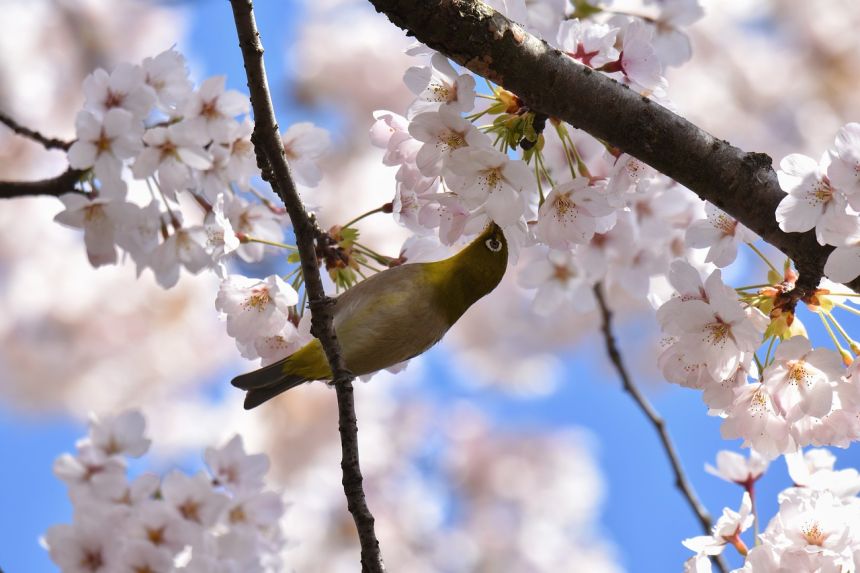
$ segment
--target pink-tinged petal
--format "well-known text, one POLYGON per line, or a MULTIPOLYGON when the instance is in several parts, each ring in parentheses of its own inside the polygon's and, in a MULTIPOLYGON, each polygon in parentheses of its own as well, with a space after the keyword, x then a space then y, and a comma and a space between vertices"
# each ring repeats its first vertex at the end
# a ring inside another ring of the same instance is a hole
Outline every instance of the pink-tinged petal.
POLYGON ((814 382, 811 386, 806 385, 802 382, 798 383, 798 390, 803 397, 800 406, 802 411, 808 415, 820 418, 824 417, 830 412, 833 401, 833 395, 834 389, 827 381, 819 379, 814 382))
POLYGON ((432 73, 431 67, 427 66, 425 67, 412 67, 408 68, 404 75, 403 81, 413 94, 417 96, 421 94, 425 88, 429 85, 432 73))
POLYGON ((846 161, 860 162, 860 123, 851 122, 845 125, 841 128, 837 134, 835 142, 835 149, 839 157, 846 161))
POLYGON ((209 100, 215 98, 224 91, 226 76, 220 75, 222 76, 214 76, 206 79, 200 86, 198 92, 201 97, 205 100, 209 100))
POLYGON ((685 260, 681 259, 677 259, 671 263, 669 272, 668 279, 673 288, 683 297, 691 297, 700 298, 704 296, 704 287, 698 270, 685 260))
POLYGON ((779 224, 780 229, 786 232, 804 232, 814 228, 821 216, 823 209, 823 205, 819 205, 810 202, 803 196, 788 194, 779 204, 776 211, 776 219, 779 224))
POLYGON ((708 220, 701 220, 693 222, 687 230, 685 240, 687 245, 692 248, 708 248, 714 245, 718 240, 724 236, 724 232, 716 227, 708 220))
POLYGON ((249 101, 247 96, 235 90, 228 90, 218 98, 218 110, 225 116, 232 118, 239 115, 249 112, 249 101))
POLYGON ((88 111, 82 109, 76 116, 75 124, 78 141, 84 140, 93 141, 98 139, 101 133, 102 127, 102 123, 95 115, 88 111))
POLYGON ((132 125, 134 121, 134 117, 131 113, 124 109, 118 108, 111 108, 105 115, 103 123, 104 133, 111 138, 127 135, 132 129, 132 125))
POLYGON ((808 353, 812 350, 811 342, 804 336, 792 336, 778 345, 773 359, 777 362, 803 358, 808 353))
POLYGON ((860 163, 856 164, 849 163, 835 156, 832 162, 828 169, 827 173, 833 187, 849 196, 856 196, 860 190, 860 163))
POLYGON ((431 62, 432 67, 442 76, 452 84, 457 77, 457 74, 447 57, 442 54, 437 52, 432 55, 431 62))
POLYGON ((588 186, 586 189, 572 193, 571 196, 576 206, 592 217, 606 217, 616 213, 616 209, 609 204, 604 196, 600 195, 597 189, 588 186))
POLYGON ((533 176, 529 168, 525 162, 521 160, 512 160, 503 165, 502 171, 504 178, 511 187, 519 191, 529 188, 534 180, 533 176))
POLYGON ((845 283, 849 282, 856 278, 860 273, 860 246, 851 246, 847 247, 837 247, 829 256, 824 268, 824 272, 827 277, 836 282, 845 283))
POLYGON ((710 249, 705 259, 705 262, 711 262, 719 268, 723 268, 731 264, 737 258, 737 243, 729 236, 725 236, 715 243, 710 249))
POLYGON ((505 227, 514 224, 523 215, 523 203, 520 195, 513 189, 505 185, 502 185, 490 194, 485 205, 486 212, 494 222, 500 226, 505 227))
MULTIPOLYGON (((787 156, 780 161, 780 170, 790 176, 802 179, 808 176, 813 176, 817 173, 818 167, 818 162, 813 158, 800 154, 795 153, 787 156)), ((782 187, 782 178, 780 182, 782 187)))
POLYGON ((94 165, 98 152, 97 147, 91 142, 83 139, 79 139, 73 143, 68 152, 67 157, 71 167, 77 169, 88 169, 94 165))
POLYGON ((678 315, 674 317, 675 322, 684 332, 693 333, 701 332, 705 325, 715 322, 714 310, 709 304, 699 300, 690 300, 683 303, 679 308, 678 315))
POLYGON ((456 109, 461 112, 470 112, 474 107, 474 101, 476 96, 475 91, 475 80, 473 76, 465 74, 458 77, 455 82, 455 87, 457 95, 457 100, 451 104, 456 109))
POLYGON ((442 165, 442 155, 435 144, 427 143, 420 148, 415 160, 418 168, 422 175, 430 177, 438 175, 441 171, 442 165))
POLYGON ((206 170, 212 167, 211 155, 202 149, 197 149, 189 147, 181 147, 177 149, 177 153, 182 162, 192 168, 199 170, 206 170))
POLYGON ((160 150, 151 147, 147 147, 138 155, 132 167, 132 172, 135 178, 142 179, 151 176, 157 170, 161 156, 160 150))

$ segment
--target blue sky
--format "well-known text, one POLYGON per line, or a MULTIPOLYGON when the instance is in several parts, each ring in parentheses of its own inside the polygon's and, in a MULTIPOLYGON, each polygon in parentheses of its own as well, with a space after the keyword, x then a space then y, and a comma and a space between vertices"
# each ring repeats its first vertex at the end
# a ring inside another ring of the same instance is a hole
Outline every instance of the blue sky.
MULTIPOLYGON (((689 552, 680 545, 681 538, 701 534, 696 520, 673 485, 674 479, 656 433, 620 386, 607 361, 597 330, 565 359, 566 373, 557 393, 543 398, 523 400, 507 397, 489 390, 477 390, 461 383, 446 358, 444 347, 431 350, 429 371, 435 385, 424 385, 431 398, 442 402, 464 398, 473 400, 502 427, 527 429, 585 427, 594 437, 598 462, 609 486, 600 526, 617 547, 622 564, 630 572, 678 571, 689 552)), ((0 566, 8 573, 54 570, 46 553, 38 546, 38 537, 49 525, 69 520, 71 512, 64 485, 51 474, 51 464, 58 455, 73 448, 75 440, 85 432, 81 424, 60 418, 26 418, 0 405, 0 457, 6 465, 0 476, 0 566)), ((716 517, 724 505, 737 508, 741 489, 704 473, 704 463, 712 463, 718 449, 738 447, 720 438, 718 419, 707 417, 699 395, 658 381, 639 379, 657 408, 666 419, 684 464, 704 503, 716 517)), ((227 74, 229 87, 245 91, 245 79, 228 2, 192 2, 191 37, 180 45, 189 50, 203 75, 227 74)), ((266 53, 266 62, 274 94, 287 93, 284 52, 299 22, 300 8, 294 3, 262 1, 254 3, 266 53)), ((776 493, 789 484, 783 461, 777 461, 759 485, 759 508, 765 521, 776 511, 776 493)), ((619 325, 620 340, 629 357, 643 352, 648 340, 641 339, 641 324, 619 325)), ((836 450, 840 467, 860 466, 860 449, 853 447, 847 451, 836 450)), ((306 117, 295 107, 287 114, 280 105, 282 126, 306 117)), ((817 319, 806 321, 817 344, 826 344, 817 319)), ((857 322, 846 322, 856 331, 857 322)))

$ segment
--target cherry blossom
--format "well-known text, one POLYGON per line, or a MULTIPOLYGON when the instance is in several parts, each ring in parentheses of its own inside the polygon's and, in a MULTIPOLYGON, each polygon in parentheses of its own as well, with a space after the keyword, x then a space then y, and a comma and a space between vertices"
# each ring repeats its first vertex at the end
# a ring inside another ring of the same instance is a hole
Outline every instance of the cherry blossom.
POLYGON ((720 555, 727 544, 739 545, 744 546, 738 535, 752 526, 754 519, 752 512, 752 502, 749 492, 744 492, 740 509, 736 512, 728 508, 724 508, 722 515, 713 527, 711 535, 701 536, 686 539, 682 542, 685 547, 697 553, 703 553, 707 555, 720 555))
POLYGON ((121 109, 111 109, 100 119, 88 111, 80 111, 76 119, 77 138, 69 150, 68 155, 70 166, 76 169, 84 169, 94 168, 96 177, 102 182, 104 191, 109 191, 111 196, 121 198, 125 196, 126 186, 121 177, 123 161, 133 157, 140 151, 143 127, 128 111, 121 109))
POLYGON ((418 223, 428 228, 438 228, 439 237, 443 244, 448 245, 454 244, 463 234, 467 223, 471 217, 471 213, 463 205, 459 197, 449 194, 439 194, 421 208, 418 214, 418 223))
POLYGON ((405 73, 404 81, 407 86, 417 97, 406 116, 410 118, 422 112, 434 110, 441 105, 450 108, 456 112, 468 112, 474 107, 475 91, 475 79, 470 73, 458 75, 444 55, 435 52, 431 58, 429 66, 409 68, 405 73))
POLYGON ((538 258, 526 267, 520 275, 520 283, 524 288, 537 289, 532 307, 539 315, 548 315, 567 304, 581 312, 586 312, 594 309, 595 303, 591 284, 586 275, 585 270, 578 265, 573 252, 550 250, 544 258, 538 258))
POLYGON ((451 156, 454 150, 468 146, 475 147, 489 147, 489 139, 472 125, 448 107, 443 107, 436 111, 430 111, 419 114, 414 117, 409 125, 409 134, 417 140, 423 143, 415 157, 415 163, 422 174, 430 177, 439 175, 442 171, 443 161, 451 156))
MULTIPOLYGON (((249 344, 253 349, 254 341, 259 337, 282 335, 282 331, 288 323, 290 310, 298 301, 298 295, 293 287, 287 284, 276 275, 272 275, 263 280, 250 278, 239 275, 229 275, 221 284, 215 303, 216 308, 225 314, 228 334, 237 340, 240 349, 245 349, 249 344)), ((243 352, 248 358, 255 358, 255 355, 248 356, 243 352)))
POLYGON ((175 285, 179 278, 181 266, 193 274, 198 274, 203 270, 214 265, 212 257, 206 250, 207 238, 206 230, 201 226, 179 227, 153 250, 149 258, 149 266, 152 270, 158 283, 165 288, 169 288, 175 285))
POLYGON ((777 207, 776 216, 780 229, 786 232, 803 232, 815 228, 817 240, 822 244, 841 244, 841 237, 858 225, 855 217, 846 214, 846 198, 834 189, 829 178, 826 174, 831 157, 825 153, 820 162, 800 154, 792 154, 784 158, 777 173, 780 185, 787 194, 777 207))
POLYGON ((400 115, 386 110, 379 110, 372 113, 375 121, 370 130, 370 140, 373 145, 386 150, 382 160, 383 164, 391 166, 398 165, 410 160, 414 155, 411 149, 405 147, 413 139, 409 131, 410 121, 400 115))
MULTIPOLYGON (((212 146, 216 149, 220 147, 225 148, 229 151, 222 159, 224 163, 224 178, 228 181, 233 181, 241 189, 248 189, 250 185, 250 179, 260 174, 256 161, 256 156, 250 139, 254 127, 250 119, 246 118, 242 123, 234 124, 226 135, 226 141, 219 142, 222 146, 212 146)), ((306 160, 312 162, 315 157, 310 145, 299 145, 305 151, 304 156, 306 160)), ((304 164, 300 160, 299 167, 305 169, 304 164)), ((294 161, 290 166, 296 169, 294 161)), ((322 137, 317 133, 318 140, 322 137)))
POLYGON ((607 72, 620 72, 624 81, 645 95, 655 94, 658 98, 664 96, 668 84, 662 74, 662 67, 652 44, 652 35, 651 28, 639 20, 634 20, 623 31, 622 47, 618 60, 603 65, 600 69, 607 72))
POLYGON ((778 345, 773 363, 764 370, 762 380, 769 388, 774 399, 785 413, 789 421, 795 421, 804 415, 821 418, 830 412, 833 401, 835 386, 843 372, 842 358, 834 351, 824 348, 813 349, 809 340, 802 336, 794 336, 778 345))
POLYGON ((854 564, 852 541, 852 524, 857 524, 858 506, 847 506, 829 491, 811 491, 806 494, 784 498, 774 522, 762 536, 765 541, 779 549, 781 566, 787 570, 800 571, 822 570, 827 571, 853 570, 854 564))
MULTIPOLYGON (((714 379, 722 379, 735 371, 740 363, 744 353, 754 352, 760 343, 765 324, 759 311, 755 309, 745 310, 734 295, 716 285, 708 290, 709 300, 705 302, 701 300, 690 300, 685 302, 682 310, 675 319, 681 332, 678 343, 688 355, 696 356, 705 364, 708 374, 714 379)), ((712 273, 713 283, 721 282, 719 271, 712 273)))
POLYGON ((723 268, 734 262, 737 255, 737 248, 740 243, 752 243, 758 240, 757 236, 743 225, 710 203, 706 203, 705 208, 707 219, 702 221, 696 221, 687 229, 686 238, 687 245, 693 248, 709 248, 704 262, 712 262, 718 267, 723 268))
POLYGON ((264 454, 246 454, 241 436, 237 435, 220 448, 206 448, 204 457, 208 466, 218 483, 233 492, 262 489, 263 485, 263 478, 269 467, 268 457, 264 454))
POLYGON ((653 46, 663 64, 667 66, 679 66, 689 60, 692 55, 692 51, 689 39, 682 27, 688 27, 703 17, 704 11, 698 0, 664 0, 659 3, 660 14, 650 22, 654 24, 653 46))
POLYGON ((137 120, 145 119, 155 102, 156 97, 155 92, 150 86, 146 84, 143 70, 138 66, 127 63, 120 63, 109 75, 104 69, 98 69, 85 78, 83 85, 84 96, 86 100, 85 109, 93 112, 100 117, 106 117, 111 110, 118 109, 124 110, 137 120))
POLYGON ((860 491, 860 473, 854 468, 848 468, 841 470, 834 470, 836 458, 829 450, 821 448, 811 448, 805 452, 799 451, 784 455, 789 474, 796 487, 808 488, 821 491, 828 490, 841 498, 848 500, 855 497, 860 491))
POLYGON ((300 122, 292 125, 281 135, 286 156, 292 173, 297 183, 310 187, 316 187, 323 177, 316 162, 323 156, 330 146, 330 137, 327 130, 317 127, 308 122, 300 122))
POLYGON ((220 142, 228 138, 236 116, 247 113, 249 109, 249 100, 246 96, 234 90, 225 90, 226 77, 222 76, 214 76, 204 81, 197 91, 193 92, 186 101, 183 112, 185 120, 198 125, 195 129, 204 129, 210 138, 220 142))
POLYGON ((145 420, 142 414, 136 410, 129 410, 114 416, 91 416, 89 436, 94 446, 100 450, 107 456, 122 454, 131 457, 141 457, 149 448, 152 441, 144 437, 145 420))
POLYGON ((590 241, 598 227, 598 218, 612 215, 615 211, 605 200, 601 193, 602 184, 592 185, 586 177, 578 177, 572 181, 555 186, 547 196, 539 211, 538 222, 534 229, 535 235, 543 242, 551 247, 558 249, 570 248, 577 244, 582 244, 590 241))
POLYGON ((119 565, 119 548, 111 536, 111 522, 104 520, 82 517, 73 524, 61 524, 50 527, 42 540, 49 550, 51 558, 64 572, 75 573, 91 573, 111 570, 119 565))
POLYGON ((847 283, 856 278, 860 273, 860 229, 858 232, 853 234, 845 239, 846 245, 842 246, 838 246, 829 254, 824 267, 824 272, 827 277, 836 282, 847 283))
POLYGON ((721 428, 722 436, 726 439, 744 438, 743 445, 751 447, 764 456, 772 459, 778 455, 796 450, 797 446, 790 432, 790 426, 783 415, 775 408, 773 397, 766 386, 762 384, 747 384, 736 390, 735 401, 726 412, 727 416, 721 428))
MULTIPOLYGON (((224 197, 224 213, 229 220, 234 231, 243 235, 272 242, 278 242, 283 239, 282 220, 282 215, 274 212, 266 206, 258 203, 252 203, 238 196, 224 197)), ((235 250, 241 259, 247 262, 256 262, 261 260, 265 253, 266 244, 257 242, 244 242, 235 250)))
POLYGON ((156 95, 159 108, 168 113, 176 113, 181 105, 192 92, 192 86, 188 76, 188 67, 184 56, 174 49, 169 49, 153 57, 143 59, 142 67, 145 83, 153 89, 156 95))
POLYGON ((192 183, 192 170, 206 170, 212 166, 212 155, 204 148, 211 141, 206 133, 192 128, 188 123, 179 123, 164 127, 157 127, 147 130, 143 137, 145 148, 139 153, 132 167, 132 172, 136 178, 145 178, 157 173, 159 188, 171 198, 175 198, 175 192, 183 190, 192 183))
POLYGON ((829 152, 830 160, 827 170, 827 175, 833 186, 846 195, 849 203, 856 210, 860 210, 860 123, 849 123, 840 128, 833 147, 829 152))
POLYGON ((597 68, 611 61, 617 60, 619 54, 615 47, 617 28, 610 28, 607 24, 588 21, 582 21, 577 18, 562 21, 559 25, 556 40, 558 47, 571 57, 592 68, 597 68))
POLYGON ((755 483, 767 470, 771 461, 761 455, 754 449, 750 449, 748 458, 738 453, 726 450, 718 452, 716 460, 716 467, 706 464, 704 469, 709 473, 727 481, 744 486, 755 483))
POLYGON ((512 225, 522 217, 525 209, 525 192, 532 190, 534 180, 525 162, 518 160, 511 160, 503 153, 492 148, 482 147, 466 147, 454 151, 446 165, 453 176, 446 179, 468 208, 476 208, 483 205, 488 216, 502 227, 512 225))
POLYGON ((90 573, 102 571, 168 573, 199 570, 201 564, 209 565, 204 571, 256 571, 267 573, 286 569, 277 553, 287 544, 279 523, 286 506, 279 493, 263 490, 263 474, 268 467, 268 458, 261 454, 245 454, 240 436, 231 439, 224 448, 206 450, 207 463, 216 473, 212 475, 203 472, 190 476, 176 470, 169 471, 162 479, 153 474, 143 474, 131 483, 126 482, 125 456, 140 454, 149 444, 140 437, 145 431, 145 420, 139 411, 132 410, 115 415, 91 416, 89 437, 79 441, 77 456, 62 455, 55 465, 58 476, 67 481, 74 506, 73 523, 51 526, 42 540, 52 559, 63 571, 90 573), (119 476, 120 489, 113 481, 105 481, 106 471, 84 460, 96 455, 114 468, 109 475, 119 476), (69 458, 80 461, 83 472, 70 472, 69 458), (224 566, 222 570, 213 564, 213 559, 224 566))
POLYGON ((106 198, 92 198, 82 194, 67 193, 59 197, 65 209, 54 217, 55 221, 70 227, 83 229, 88 261, 95 267, 115 263, 117 259, 116 247, 117 233, 115 213, 121 204, 106 198))

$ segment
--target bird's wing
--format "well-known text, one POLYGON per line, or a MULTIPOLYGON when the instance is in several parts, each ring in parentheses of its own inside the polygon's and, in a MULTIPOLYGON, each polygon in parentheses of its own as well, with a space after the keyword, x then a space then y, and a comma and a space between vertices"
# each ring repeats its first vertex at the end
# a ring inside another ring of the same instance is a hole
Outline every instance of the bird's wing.
POLYGON ((440 312, 437 287, 425 274, 428 267, 420 263, 397 267, 373 276, 343 293, 336 301, 335 314, 335 327, 342 344, 346 363, 352 372, 358 375, 370 373, 391 366, 420 354, 440 340, 449 327, 444 314, 440 312))

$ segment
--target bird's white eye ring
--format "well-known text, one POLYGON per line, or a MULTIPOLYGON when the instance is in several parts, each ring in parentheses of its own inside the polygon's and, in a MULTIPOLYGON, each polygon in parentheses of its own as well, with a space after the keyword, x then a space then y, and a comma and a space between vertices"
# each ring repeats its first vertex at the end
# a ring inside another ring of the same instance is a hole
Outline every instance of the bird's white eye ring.
POLYGON ((494 238, 488 238, 485 243, 488 249, 493 252, 499 252, 502 248, 502 243, 498 239, 494 238))

